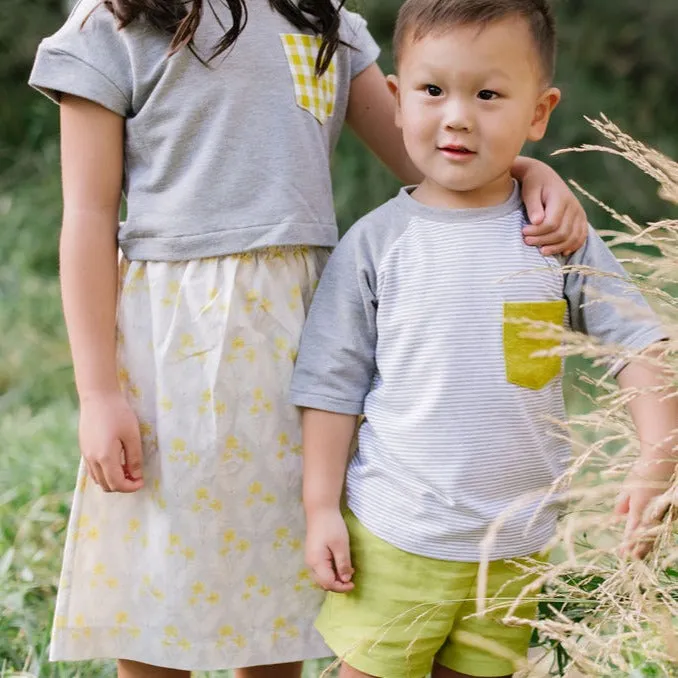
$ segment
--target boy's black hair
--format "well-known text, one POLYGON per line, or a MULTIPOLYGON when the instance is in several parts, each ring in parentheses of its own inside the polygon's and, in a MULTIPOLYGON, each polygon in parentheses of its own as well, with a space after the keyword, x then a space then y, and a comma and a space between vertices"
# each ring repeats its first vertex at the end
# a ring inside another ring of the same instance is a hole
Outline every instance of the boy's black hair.
POLYGON ((394 37, 394 56, 398 64, 406 39, 417 41, 429 34, 438 34, 456 26, 477 25, 481 28, 493 22, 515 16, 523 18, 527 22, 539 56, 544 77, 550 84, 554 76, 556 47, 556 34, 554 16, 547 0, 406 0, 399 10, 394 37))

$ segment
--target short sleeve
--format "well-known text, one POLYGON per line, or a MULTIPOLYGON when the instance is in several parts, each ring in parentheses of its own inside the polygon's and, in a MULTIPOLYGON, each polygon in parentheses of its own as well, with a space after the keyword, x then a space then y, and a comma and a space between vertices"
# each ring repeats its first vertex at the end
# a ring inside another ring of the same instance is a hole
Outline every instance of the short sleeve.
POLYGON ((118 114, 125 117, 131 114, 133 80, 131 62, 123 31, 118 30, 115 18, 107 8, 97 0, 83 0, 76 7, 67 21, 57 33, 43 40, 40 44, 28 83, 58 104, 64 93, 78 96, 93 101, 118 114))
POLYGON ((362 413, 364 400, 371 387, 375 372, 375 358, 377 334, 376 325, 377 302, 376 295, 376 274, 365 239, 361 238, 360 229, 354 226, 340 242, 330 258, 315 294, 303 332, 291 387, 291 401, 298 406, 345 414, 357 415, 362 413))
MULTIPOLYGON (((610 250, 593 229, 590 227, 586 244, 565 261, 567 268, 565 275, 565 296, 568 302, 572 329, 597 338, 604 344, 614 344, 632 351, 641 351, 658 342, 667 338, 666 332, 649 305, 610 250)), ((610 369, 615 376, 626 363, 618 360, 610 369)))
POLYGON ((350 79, 354 78, 376 61, 380 53, 380 48, 368 30, 367 23, 363 17, 358 14, 342 9, 341 14, 341 26, 340 39, 349 46, 350 60, 350 79))

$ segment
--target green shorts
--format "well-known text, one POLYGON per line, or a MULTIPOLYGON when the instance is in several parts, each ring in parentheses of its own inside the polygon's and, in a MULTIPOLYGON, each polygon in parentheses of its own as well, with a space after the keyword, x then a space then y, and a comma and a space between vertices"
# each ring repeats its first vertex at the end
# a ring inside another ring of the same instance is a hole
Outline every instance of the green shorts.
MULTIPOLYGON (((487 586, 488 612, 482 616, 475 616, 478 563, 442 561, 408 553, 394 547, 370 533, 350 512, 345 515, 350 537, 355 589, 347 594, 329 593, 316 623, 327 644, 345 663, 357 670, 379 678, 422 678, 430 672, 434 662, 461 673, 473 676, 496 677, 512 674, 525 661, 532 631, 529 624, 507 626, 501 620, 525 586, 533 581, 537 574, 525 574, 514 563, 495 561, 490 563, 487 586)), ((533 601, 519 604, 512 616, 529 620, 535 618, 537 603, 533 601)), ((544 556, 532 556, 542 561, 544 556)))

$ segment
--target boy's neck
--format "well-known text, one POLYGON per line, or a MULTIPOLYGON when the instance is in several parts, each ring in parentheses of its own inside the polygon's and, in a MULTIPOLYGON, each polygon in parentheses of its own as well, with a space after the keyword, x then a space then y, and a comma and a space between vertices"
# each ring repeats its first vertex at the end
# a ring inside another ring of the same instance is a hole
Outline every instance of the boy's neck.
POLYGON ((416 200, 427 206, 446 209, 476 209, 497 206, 507 201, 513 192, 514 184, 512 175, 508 171, 503 175, 485 185, 466 191, 455 191, 444 187, 427 178, 412 192, 411 196, 416 200))

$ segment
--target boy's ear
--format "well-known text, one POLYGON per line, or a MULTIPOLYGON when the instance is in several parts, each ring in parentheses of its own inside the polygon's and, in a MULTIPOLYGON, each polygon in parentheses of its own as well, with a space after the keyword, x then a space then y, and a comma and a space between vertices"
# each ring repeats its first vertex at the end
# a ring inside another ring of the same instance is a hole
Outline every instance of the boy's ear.
POLYGON ((561 94, 560 90, 554 87, 550 87, 542 93, 537 102, 533 119, 530 125, 527 138, 531 141, 539 141, 544 137, 551 114, 558 104, 561 98, 561 94))
POLYGON ((388 87, 395 99, 396 106, 395 115, 395 123, 398 128, 401 128, 401 108, 399 84, 398 77, 395 75, 390 75, 386 78, 388 87))

